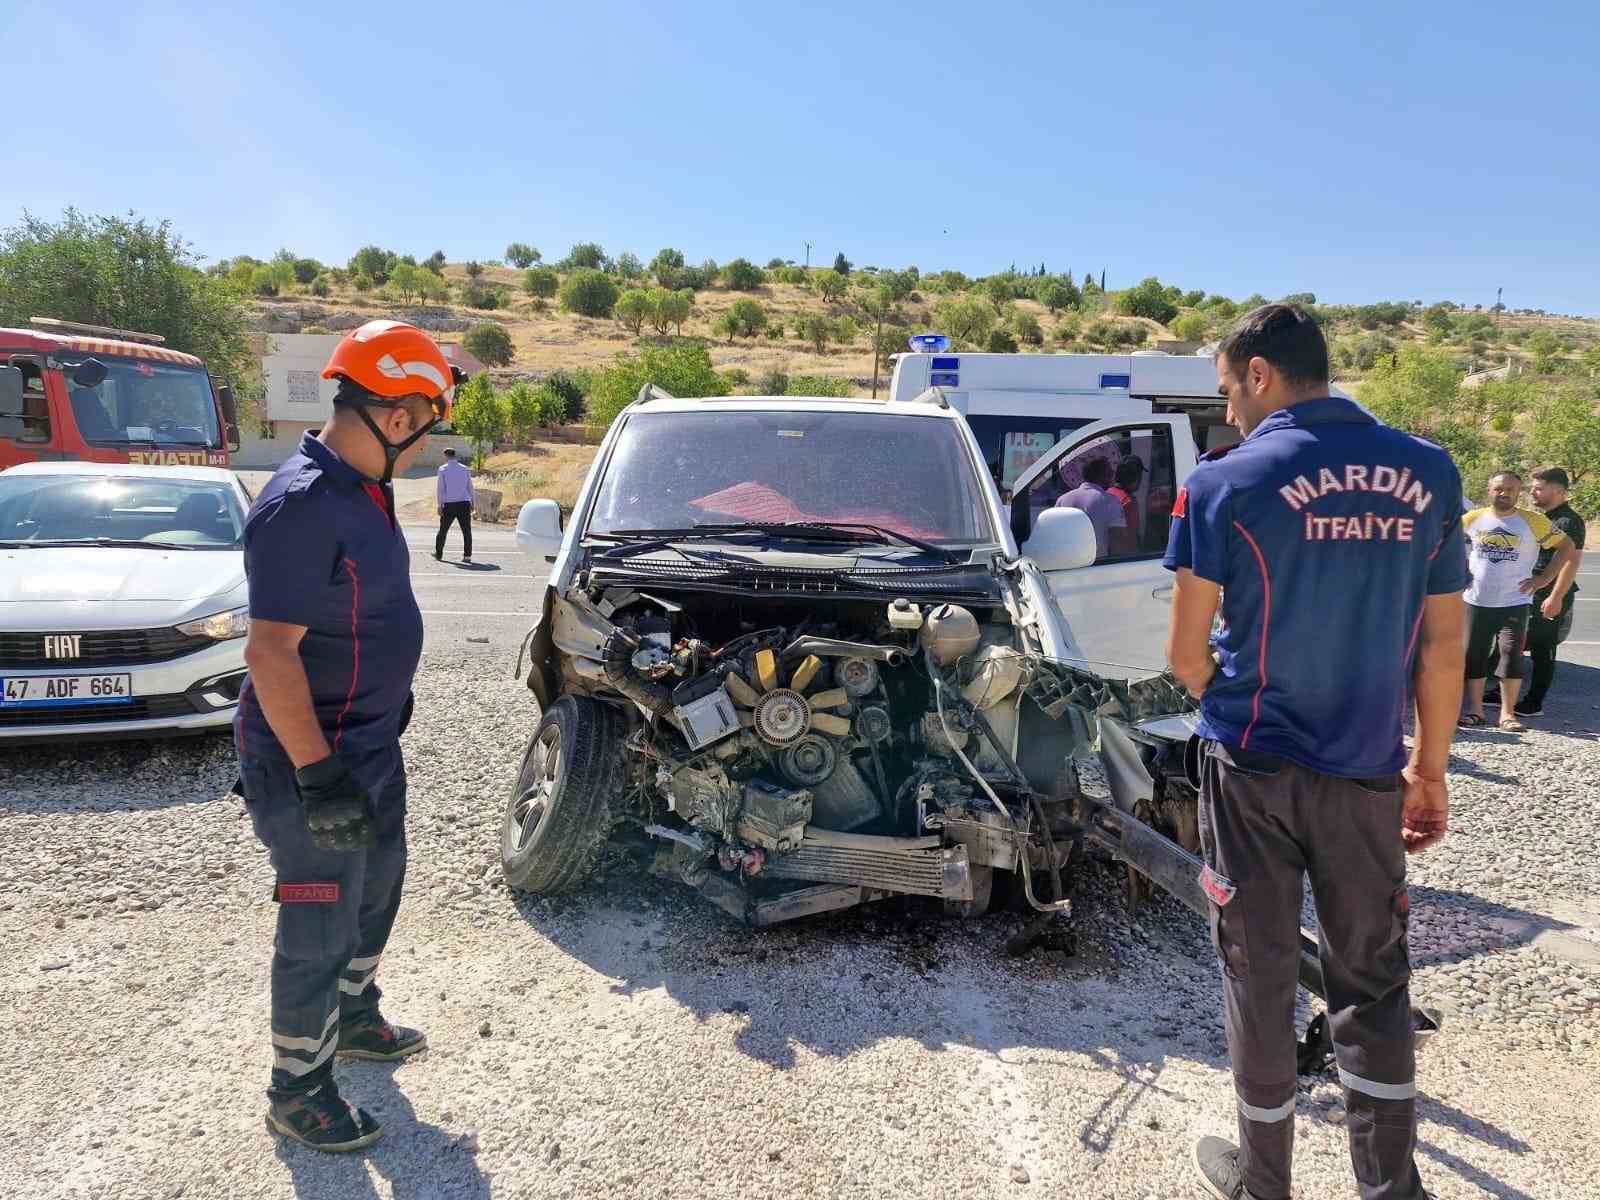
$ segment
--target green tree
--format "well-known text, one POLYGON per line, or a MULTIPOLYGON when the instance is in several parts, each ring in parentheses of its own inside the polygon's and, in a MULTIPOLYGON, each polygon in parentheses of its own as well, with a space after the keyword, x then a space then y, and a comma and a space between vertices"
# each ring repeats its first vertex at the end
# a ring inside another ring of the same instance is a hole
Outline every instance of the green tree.
POLYGON ((456 433, 469 439, 474 446, 474 465, 480 468, 488 449, 506 434, 509 416, 506 401, 494 388, 487 375, 480 374, 471 378, 457 389, 451 416, 451 424, 456 433))
POLYGON ((1395 355, 1376 360, 1361 389, 1361 402, 1383 422, 1426 436, 1453 418, 1457 410, 1462 375, 1448 354, 1415 345, 1404 345, 1395 355))
POLYGON ((694 310, 694 293, 688 289, 670 290, 664 287, 649 289, 649 306, 648 319, 658 334, 665 336, 674 327, 681 336, 683 324, 694 310))
POLYGON ((523 278, 523 289, 535 302, 535 307, 540 307, 551 298, 556 295, 560 282, 558 273, 552 267, 542 266, 526 271, 523 278))
POLYGON ((534 247, 525 243, 513 242, 505 250, 504 258, 512 266, 519 269, 526 269, 540 261, 542 257, 539 251, 534 247))
POLYGON ((852 395, 853 388, 849 380, 825 376, 791 376, 784 394, 791 396, 846 398, 852 395))
POLYGON ((1600 378, 1600 343, 1589 348, 1581 357, 1580 361, 1584 372, 1591 378, 1600 378))
POLYGON ((504 326, 494 321, 485 321, 472 326, 463 337, 463 347, 488 366, 508 366, 513 358, 514 348, 511 336, 504 326))
POLYGON ((419 293, 423 287, 423 277, 431 274, 421 268, 403 263, 397 263, 391 270, 388 286, 397 294, 402 303, 410 303, 411 297, 419 293))
POLYGON ((754 291, 765 282, 765 274, 761 269, 740 256, 722 267, 722 278, 729 289, 740 291, 754 291))
POLYGON ((436 250, 426 259, 422 262, 421 266, 436 275, 441 275, 447 258, 442 250, 436 250))
POLYGON ((559 424, 581 412, 584 406, 586 392, 591 385, 587 372, 582 371, 571 373, 558 369, 550 373, 542 383, 541 390, 547 389, 556 396, 558 402, 553 405, 541 400, 542 410, 547 412, 546 424, 559 424))
POLYGON ((815 273, 811 277, 811 282, 814 289, 826 302, 832 303, 841 298, 848 288, 848 276, 837 272, 828 271, 815 273))
POLYGON ((155 225, 141 218, 86 216, 69 207, 55 224, 25 213, 20 223, 0 233, 0 325, 23 326, 31 316, 44 316, 161 334, 170 348, 200 356, 216 378, 239 387, 253 378, 256 369, 237 292, 226 279, 205 275, 190 247, 164 222, 155 225))
POLYGON ((986 349, 992 353, 1018 353, 1018 342, 1007 330, 1000 328, 995 328, 989 332, 986 349))
POLYGON ((588 242, 581 242, 574 245, 566 256, 556 266, 563 273, 581 270, 606 270, 610 264, 604 250, 598 243, 588 242))
POLYGON ((1433 337, 1439 339, 1449 336, 1453 330, 1454 324, 1451 305, 1439 303, 1430 306, 1423 311, 1423 328, 1433 337))
POLYGON ((1143 280, 1138 284, 1118 294, 1115 301, 1116 311, 1123 314, 1148 318, 1165 324, 1177 316, 1177 307, 1157 278, 1153 276, 1143 280))
POLYGON ((598 375, 588 396, 589 417, 596 423, 608 426, 622 410, 632 403, 645 383, 653 383, 675 396, 686 398, 726 394, 727 383, 716 373, 705 346, 689 341, 679 341, 668 347, 649 346, 638 355, 621 354, 612 366, 598 375))
POLYGON ((1169 324, 1169 328, 1175 338, 1185 341, 1194 342, 1203 342, 1209 329, 1209 322, 1204 314, 1198 311, 1189 311, 1176 316, 1169 324))
POLYGON ((796 335, 810 344, 818 354, 824 353, 829 342, 833 338, 835 331, 835 324, 821 313, 801 313, 795 322, 796 335))
POLYGON ((681 286, 680 275, 685 267, 685 259, 682 251, 668 247, 660 250, 649 263, 649 270, 661 286, 670 290, 674 290, 681 286))
POLYGON ((1567 470, 1576 491, 1580 485, 1586 485, 1587 515, 1593 516, 1596 510, 1593 506, 1600 495, 1588 496, 1600 481, 1600 416, 1596 412, 1600 391, 1587 382, 1569 381, 1547 391, 1535 410, 1529 431, 1527 448, 1531 459, 1540 464, 1559 464, 1567 470))
POLYGON ((325 298, 331 294, 331 286, 330 277, 325 273, 317 276, 310 282, 309 289, 312 295, 325 298))
POLYGON ((303 286, 311 284, 322 272, 324 268, 315 258, 303 257, 294 259, 292 266, 295 282, 303 286))
POLYGON ((854 318, 848 315, 842 315, 834 323, 833 339, 842 346, 853 345, 860 332, 860 327, 854 318))
POLYGON ((1038 288, 1037 299, 1053 314, 1075 307, 1081 300, 1081 293, 1068 277, 1064 279, 1045 279, 1038 288))
POLYGON ((1530 333, 1524 344, 1526 349, 1534 355, 1533 370, 1539 374, 1550 374, 1556 370, 1557 356, 1564 348, 1560 339, 1551 331, 1541 328, 1530 333))
POLYGON ((508 431, 513 441, 524 443, 530 440, 542 421, 541 397, 528 382, 519 379, 503 393, 506 406, 508 431))
POLYGON ((585 268, 573 271, 562 283, 560 289, 560 302, 563 309, 589 317, 609 317, 618 297, 618 289, 610 277, 598 269, 585 268))
POLYGON ((1018 341, 1023 344, 1037 346, 1043 344, 1044 337, 1042 328, 1037 318, 1029 312, 1019 310, 1011 317, 1010 326, 1018 341))
MULTIPOLYGON (((881 279, 875 287, 864 289, 858 296, 858 306, 871 325, 871 338, 874 351, 873 382, 872 395, 876 398, 880 363, 894 350, 886 349, 884 332, 886 328, 898 334, 900 328, 896 323, 903 318, 897 304, 897 287, 892 279, 881 279)), ((906 345, 903 335, 899 340, 897 348, 906 345)))
POLYGON ((571 405, 566 393, 548 379, 536 391, 535 396, 538 404, 540 425, 546 427, 557 427, 564 423, 571 405))
POLYGON ((436 302, 448 300, 450 290, 448 282, 440 275, 425 268, 419 268, 416 278, 419 294, 424 302, 436 302))
POLYGON ((398 258, 393 253, 375 245, 367 245, 358 250, 349 261, 349 269, 353 275, 366 275, 378 286, 387 282, 389 273, 398 258))
POLYGON ((483 265, 475 260, 467 262, 464 266, 465 273, 470 280, 477 280, 482 276, 484 269, 483 265))
POLYGON ((1191 308, 1199 306, 1205 300, 1205 294, 1203 290, 1192 290, 1184 293, 1179 302, 1182 306, 1191 308))
POLYGON ((935 310, 940 328, 957 340, 975 346, 984 346, 996 319, 995 309, 987 299, 972 294, 943 299, 937 304, 935 310))
POLYGON ((632 281, 644 278, 645 270, 639 258, 631 252, 624 252, 617 257, 614 266, 616 274, 623 280, 632 281))
POLYGON ((767 326, 768 316, 766 310, 760 303, 752 299, 742 298, 733 302, 728 311, 728 316, 733 319, 736 335, 754 338, 767 326))
POLYGON ((853 266, 842 251, 836 255, 833 266, 833 272, 842 276, 848 276, 853 266))
POLYGON ((649 293, 643 289, 634 288, 625 290, 618 296, 613 311, 614 318, 638 336, 642 331, 642 326, 650 316, 651 306, 649 293))

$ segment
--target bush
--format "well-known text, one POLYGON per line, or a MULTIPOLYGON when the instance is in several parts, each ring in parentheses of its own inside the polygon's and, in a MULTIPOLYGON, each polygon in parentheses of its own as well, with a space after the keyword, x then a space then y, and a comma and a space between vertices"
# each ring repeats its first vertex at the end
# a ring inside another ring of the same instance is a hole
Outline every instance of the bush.
POLYGON ((504 256, 507 263, 518 269, 527 269, 535 263, 540 261, 542 256, 537 249, 527 244, 519 242, 514 242, 507 246, 504 256))
POLYGON ((326 274, 316 276, 311 282, 310 290, 313 295, 319 297, 328 297, 331 292, 331 286, 329 278, 326 274))
POLYGON ((1017 289, 1013 280, 1004 276, 994 276, 984 279, 977 287, 981 294, 988 297, 997 308, 1017 298, 1017 289))
POLYGON ((437 275, 441 274, 446 261, 445 253, 441 250, 437 250, 421 263, 424 268, 437 275))
POLYGON ((467 307, 492 311, 508 307, 510 297, 501 289, 485 284, 480 280, 470 279, 460 286, 460 303, 467 307))
POLYGON ((589 416, 596 423, 608 426, 622 410, 632 403, 645 383, 653 383, 675 396, 684 397, 727 395, 727 385, 714 369, 705 346, 689 341, 679 341, 668 347, 649 347, 638 355, 621 354, 614 364, 596 377, 588 399, 589 416))
POLYGON ((292 268, 295 280, 299 285, 307 285, 312 283, 321 273, 323 269, 322 264, 313 258, 298 258, 293 261, 292 268))
POLYGON ((1180 340, 1192 342, 1203 342, 1209 329, 1209 322, 1202 313, 1191 311, 1179 315, 1169 323, 1169 328, 1174 337, 1180 340))
POLYGON ((820 376, 797 376, 789 379, 785 395, 796 396, 847 398, 853 394, 853 386, 849 380, 820 376))
POLYGON ((670 290, 682 286, 679 277, 685 265, 684 255, 681 251, 671 248, 662 248, 649 263, 649 270, 661 286, 670 290))
POLYGON ((1159 280, 1153 276, 1142 280, 1138 285, 1117 294, 1115 302, 1116 311, 1124 314, 1149 318, 1165 324, 1177 316, 1178 309, 1159 280))
POLYGON ((493 387, 486 374, 473 377, 457 389, 451 416, 451 424, 456 433, 467 438, 473 443, 475 465, 480 465, 487 449, 505 435, 509 418, 508 407, 504 399, 493 387))
POLYGON ((574 409, 564 394, 552 387, 548 380, 534 392, 539 408, 539 422, 542 427, 558 427, 566 421, 568 413, 574 409))
POLYGON ((816 313, 804 313, 797 319, 795 327, 797 336, 811 344, 816 352, 820 354, 825 351, 828 343, 834 336, 835 326, 827 317, 816 313))
POLYGON ((550 373, 542 383, 541 389, 553 393, 559 402, 557 417, 547 423, 558 424, 565 420, 581 414, 585 405, 585 397, 591 382, 586 372, 569 373, 561 369, 550 373))
POLYGON ((833 338, 839 344, 845 346, 853 345, 860 333, 860 327, 853 317, 846 315, 839 318, 834 325, 833 338))
POLYGON ((631 252, 623 252, 616 260, 614 265, 616 274, 622 279, 631 281, 643 278, 645 273, 644 267, 638 257, 631 252))
POLYGON ((1043 330, 1038 320, 1031 313, 1018 311, 1012 318, 1011 329, 1020 343, 1030 345, 1042 345, 1044 340, 1043 330))
POLYGON ((1018 344, 1015 338, 1004 329, 997 328, 991 330, 988 336, 986 349, 992 353, 1016 353, 1018 349, 1018 344))
POLYGON ((752 299, 739 299, 730 306, 727 315, 733 322, 735 335, 740 336, 754 337, 766 327, 768 318, 766 311, 761 304, 752 299))
POLYGON ((466 263, 464 267, 465 273, 470 280, 476 280, 480 278, 484 269, 481 263, 474 260, 466 263))
POLYGON ((848 289, 848 277, 832 271, 823 271, 813 275, 811 281, 813 288, 823 300, 830 303, 838 301, 848 289))
POLYGON ((358 250, 349 261, 349 268, 352 274, 358 277, 366 275, 376 286, 387 282, 389 272, 397 259, 395 255, 375 245, 367 245, 358 250))
POLYGON ((555 295, 559 287, 559 275, 552 267, 542 266, 524 272, 523 290, 530 296, 540 300, 547 300, 555 295))
POLYGON ((357 272, 352 276, 351 285, 356 292, 364 294, 370 292, 376 286, 376 282, 372 276, 362 272, 357 272))
POLYGON ((757 384, 759 395, 776 396, 786 395, 791 378, 783 371, 774 368, 762 375, 757 384))
POLYGON ((770 322, 766 330, 766 335, 769 341, 782 341, 785 336, 785 327, 784 323, 777 321, 770 322))
POLYGON ((585 270, 603 271, 609 266, 609 262, 601 246, 596 243, 578 243, 572 247, 567 256, 557 264, 559 270, 564 273, 585 270))
POLYGON ((745 386, 749 381, 749 373, 742 368, 738 367, 732 367, 721 372, 721 377, 731 390, 745 386))
POLYGON ((784 267, 786 264, 784 259, 777 257, 772 257, 766 265, 766 270, 771 271, 784 267))
POLYGON ((676 273, 677 283, 676 290, 700 291, 710 287, 716 281, 717 271, 714 265, 709 268, 704 265, 696 267, 686 267, 676 273))
POLYGON ((611 278, 598 269, 586 268, 573 271, 560 285, 560 302, 563 309, 589 317, 609 317, 618 298, 618 290, 611 278))
POLYGON ((1205 300, 1205 294, 1203 290, 1192 290, 1183 294, 1179 301, 1180 305, 1184 307, 1197 307, 1205 300))
POLYGON ((507 366, 512 360, 514 349, 510 334, 503 325, 492 321, 475 324, 466 333, 463 339, 464 348, 484 363, 493 366, 507 366))
POLYGON ((1081 300, 1081 292, 1069 279, 1047 279, 1037 288, 1037 299, 1052 313, 1057 313, 1066 309, 1075 307, 1081 300))
POLYGON ((729 289, 741 291, 753 291, 765 283, 765 276, 761 269, 742 257, 732 260, 722 268, 722 277, 729 289))
POLYGON ((833 272, 842 276, 848 276, 853 266, 843 253, 839 252, 836 256, 833 266, 833 272))

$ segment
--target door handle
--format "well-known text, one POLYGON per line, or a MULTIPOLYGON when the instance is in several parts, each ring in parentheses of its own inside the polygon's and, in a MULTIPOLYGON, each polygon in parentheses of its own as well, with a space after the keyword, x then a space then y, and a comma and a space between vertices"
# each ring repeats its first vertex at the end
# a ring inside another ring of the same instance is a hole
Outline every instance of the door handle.
POLYGON ((1153 598, 1168 600, 1172 599, 1174 591, 1174 585, 1169 583, 1155 588, 1151 593, 1153 598))

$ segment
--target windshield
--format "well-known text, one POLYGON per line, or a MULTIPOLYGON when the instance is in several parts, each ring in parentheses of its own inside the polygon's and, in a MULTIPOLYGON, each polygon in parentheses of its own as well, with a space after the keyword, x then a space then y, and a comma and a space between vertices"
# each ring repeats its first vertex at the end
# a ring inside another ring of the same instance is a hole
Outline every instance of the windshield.
POLYGON ((66 373, 72 411, 80 434, 89 444, 137 444, 184 445, 220 449, 223 445, 209 379, 204 370, 153 361, 96 356, 108 368, 106 379, 95 388, 85 388, 72 380, 70 367, 66 373))
POLYGON ((0 475, 0 543, 31 545, 107 541, 114 543, 204 549, 239 549, 245 515, 234 488, 226 482, 164 478, 139 479, 117 476, 18 475, 0 475))
POLYGON ((874 525, 940 545, 987 543, 994 540, 973 465, 953 420, 850 412, 707 412, 640 413, 627 422, 602 480, 588 533, 679 529, 707 523, 823 521, 874 525))

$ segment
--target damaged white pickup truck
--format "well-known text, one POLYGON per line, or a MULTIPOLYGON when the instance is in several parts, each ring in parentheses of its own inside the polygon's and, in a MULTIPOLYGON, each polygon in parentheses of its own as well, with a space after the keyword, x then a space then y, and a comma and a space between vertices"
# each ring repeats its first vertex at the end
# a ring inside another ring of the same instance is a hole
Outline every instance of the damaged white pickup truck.
MULTIPOLYGON (((543 710, 504 813, 502 853, 507 880, 531 893, 556 893, 583 882, 610 836, 656 839, 657 867, 758 926, 900 894, 933 896, 968 914, 986 910, 1000 878, 1047 915, 1069 906, 1063 874, 1086 840, 1100 843, 1182 898, 1199 905, 1195 796, 1181 772, 1191 702, 1164 674, 1117 681, 1089 670, 1052 594, 1053 578, 1097 560, 1096 528, 1082 510, 1040 503, 1038 489, 1020 491, 1008 512, 965 421, 933 390, 914 402, 742 397, 678 401, 648 387, 610 430, 564 532, 554 502, 533 500, 520 512, 517 537, 544 580, 527 681, 543 710), (1098 749, 1114 802, 1092 802, 1079 788, 1076 762, 1098 749)), ((1111 436, 1103 452, 1124 460, 1149 449, 1111 436)), ((1144 541, 1165 543, 1147 510, 1144 541)))

